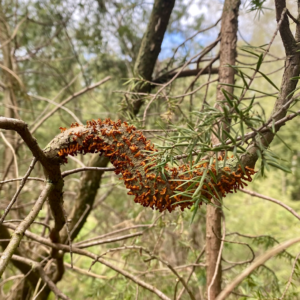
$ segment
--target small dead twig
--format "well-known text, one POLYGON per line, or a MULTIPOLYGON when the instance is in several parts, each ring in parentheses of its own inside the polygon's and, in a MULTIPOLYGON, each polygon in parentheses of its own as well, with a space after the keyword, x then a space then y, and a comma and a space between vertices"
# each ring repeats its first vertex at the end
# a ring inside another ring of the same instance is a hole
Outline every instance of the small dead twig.
POLYGON ((285 296, 292 281, 293 276, 297 263, 297 262, 300 257, 300 252, 299 252, 296 257, 294 262, 292 271, 287 284, 283 293, 281 297, 280 296, 280 300, 283 300, 285 296))
POLYGON ((0 225, 2 224, 5 218, 9 212, 11 208, 16 201, 27 180, 37 161, 36 157, 35 159, 34 157, 30 165, 28 170, 23 178, 22 177, 21 183, 17 191, 8 205, 5 210, 0 220, 0 225))
POLYGON ((240 189, 241 192, 248 194, 252 196, 267 200, 277 204, 278 205, 279 205, 288 211, 293 215, 299 220, 300 220, 300 215, 294 210, 290 207, 284 203, 278 200, 261 194, 251 191, 243 189, 240 189))
POLYGON ((10 242, 4 251, 3 254, 0 259, 0 278, 3 274, 3 273, 7 266, 15 250, 18 246, 26 230, 32 223, 35 219, 40 211, 47 197, 51 191, 54 186, 50 183, 47 183, 42 192, 31 211, 26 217, 17 227, 11 238, 10 242))
POLYGON ((96 171, 115 171, 115 168, 113 167, 82 167, 84 168, 79 168, 62 172, 62 176, 63 178, 72 174, 73 174, 86 171, 91 171, 89 170, 96 171))

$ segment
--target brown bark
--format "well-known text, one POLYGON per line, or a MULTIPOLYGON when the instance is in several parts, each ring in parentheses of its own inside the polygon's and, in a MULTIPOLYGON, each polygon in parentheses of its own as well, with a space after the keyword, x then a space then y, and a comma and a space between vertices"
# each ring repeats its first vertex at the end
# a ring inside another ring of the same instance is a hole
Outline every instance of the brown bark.
MULTIPOLYGON (((284 118, 290 105, 290 101, 293 96, 298 80, 292 79, 299 76, 300 72, 300 56, 298 52, 300 48, 297 44, 300 39, 300 24, 296 25, 295 39, 289 27, 289 21, 285 10, 286 8, 286 4, 285 0, 275 0, 276 18, 279 26, 279 30, 286 54, 285 66, 279 95, 275 103, 273 111, 267 123, 275 122, 284 118)), ((261 136, 257 136, 256 140, 249 146, 245 155, 243 155, 241 161, 246 166, 254 167, 258 159, 258 151, 263 151, 264 149, 257 146, 261 143, 264 148, 268 148, 276 134, 285 123, 281 123, 275 126, 275 132, 267 131, 261 136), (257 142, 259 138, 260 143, 257 142)), ((227 286, 225 290, 221 293, 217 299, 225 299, 233 289, 236 286, 247 276, 242 275, 237 277, 231 284, 227 286)), ((250 274, 250 267, 242 273, 248 272, 250 274)), ((298 10, 300 6, 300 2, 298 0, 298 10)), ((298 15, 298 21, 300 15, 298 15)))
MULTIPOLYGON (((300 72, 300 56, 299 52, 300 47, 296 43, 300 41, 300 25, 296 24, 296 30, 295 39, 290 29, 288 18, 284 10, 286 6, 286 2, 283 0, 275 0, 276 15, 276 19, 278 23, 282 20, 279 30, 286 54, 285 65, 279 95, 274 105, 273 111, 267 123, 271 124, 285 117, 288 109, 290 105, 290 101, 294 94, 295 89, 298 83, 297 79, 291 79, 299 76, 300 72)), ((260 139, 261 144, 266 148, 270 145, 276 134, 285 123, 275 126, 275 133, 270 130, 264 133, 262 137, 258 137, 247 149, 247 153, 242 158, 242 163, 247 166, 254 167, 258 159, 258 151, 264 150, 259 148, 257 139, 260 139)), ((298 8, 300 5, 298 1, 298 8)))
MULTIPOLYGON (((152 12, 146 32, 144 35, 143 39, 135 65, 135 72, 139 75, 148 80, 151 80, 153 71, 156 61, 161 49, 161 45, 169 20, 175 1, 176 0, 156 0, 154 4, 152 12)), ((72 239, 74 239, 80 231, 84 224, 91 210, 99 187, 101 183, 101 178, 104 172, 94 171, 88 171, 83 174, 80 184, 80 188, 78 196, 75 202, 76 204, 69 217, 72 219, 70 226, 71 232, 76 224, 76 230, 72 234, 72 239), (83 218, 80 220, 83 213, 86 209, 87 205, 90 207, 83 218), (77 224, 79 220, 81 221, 77 224)), ((95 156, 89 161, 89 166, 98 167, 106 167, 109 161, 106 157, 95 156)), ((137 114, 143 102, 136 101, 133 113, 137 114)), ((62 240, 66 241, 67 237, 67 233, 65 229, 62 234, 62 240)), ((149 87, 148 85, 147 90, 148 92, 149 87)))
MULTIPOLYGON (((22 292, 21 294, 18 289, 17 293, 14 293, 14 294, 16 300, 19 299, 25 299, 30 290, 30 289, 34 289, 35 286, 39 279, 39 276, 34 272, 30 272, 31 268, 27 265, 21 262, 16 261, 12 261, 13 265, 25 275, 28 273, 28 274, 25 281, 24 279, 24 283, 22 287, 22 292)), ((1 225, 0 226, 0 238, 1 240, 0 245, 3 250, 7 247, 9 242, 8 241, 11 237, 11 235, 5 226, 1 225)), ((24 252, 22 250, 22 245, 19 245, 18 249, 16 249, 14 253, 18 255, 20 255, 24 252)))
MULTIPOLYGON (((148 80, 152 78, 153 70, 159 53, 161 48, 161 45, 175 0, 157 0, 154 5, 147 31, 146 31, 135 66, 138 74, 148 80)), ((70 226, 70 231, 72 231, 76 225, 76 229, 72 233, 72 239, 74 239, 80 231, 84 224, 91 210, 99 187, 101 183, 101 178, 104 172, 86 171, 81 180, 80 191, 76 200, 74 208, 69 217, 72 219, 70 226), (81 220, 80 219, 87 206, 89 205, 89 209, 81 220)), ((55 219, 56 219, 54 231, 52 229, 52 240, 59 243, 60 239, 58 233, 64 224, 64 220, 62 214, 62 210, 60 205, 51 205, 54 201, 50 201, 51 209, 55 219)), ((109 160, 104 157, 94 156, 89 163, 90 166, 105 167, 109 160)), ((60 183, 56 193, 57 198, 61 200, 61 194, 62 182, 59 177, 55 182, 60 183)), ((65 229, 62 233, 61 241, 67 241, 67 233, 65 229)), ((135 106, 134 114, 137 114, 142 103, 142 101, 135 106)), ((48 289, 43 293, 42 297, 46 298, 50 290, 48 289)), ((54 257, 58 254, 55 250, 54 257)), ((62 274, 63 270, 59 273, 62 274)))
MULTIPOLYGON (((219 68, 205 68, 204 70, 200 69, 183 70, 177 77, 178 78, 183 78, 197 75, 202 71, 201 75, 214 74, 218 74, 219 70, 219 68)), ((162 75, 152 80, 154 81, 151 82, 161 84, 166 82, 175 76, 177 73, 176 71, 172 71, 162 75)))
MULTIPOLYGON (((135 72, 147 80, 151 80, 154 67, 158 56, 160 52, 163 39, 175 1, 176 0, 156 0, 154 4, 148 26, 143 38, 135 65, 135 72)), ((77 198, 75 202, 76 203, 75 208, 70 215, 72 221, 70 225, 71 232, 75 225, 77 226, 76 230, 72 233, 72 239, 74 239, 80 231, 84 224, 91 210, 99 187, 101 183, 101 179, 103 172, 88 171, 83 174, 80 185, 80 190, 77 198), (87 205, 91 206, 90 207, 85 217, 81 219, 80 224, 77 223, 86 209, 87 205)), ((108 164, 109 160, 103 157, 95 156, 89 161, 89 166, 98 167, 104 167, 108 164)), ((136 101, 133 111, 134 116, 138 113, 142 103, 141 101, 136 101)), ((67 239, 67 232, 64 229, 62 241, 67 239)), ((149 91, 149 85, 146 90, 149 91)), ((137 91, 142 92, 139 88, 137 91)))
MULTIPOLYGON (((2 81, 4 84, 3 102, 4 106, 4 116, 10 118, 19 118, 17 107, 15 92, 18 88, 18 84, 15 79, 10 73, 3 69, 1 70, 2 76, 2 81)), ((2 10, 2 6, 0 3, 0 44, 4 46, 0 49, 2 50, 3 62, 4 67, 12 71, 14 71, 12 59, 11 54, 11 47, 10 42, 6 42, 10 39, 10 36, 7 21, 4 14, 2 10)), ((4 163, 3 170, 9 167, 9 163, 13 158, 12 150, 8 147, 5 147, 4 156, 4 163)), ((15 139, 16 135, 14 131, 10 131, 6 133, 6 138, 9 143, 15 148, 15 139)), ((11 178, 13 175, 11 171, 7 174, 11 178)))
MULTIPOLYGON (((217 267, 217 262, 221 244, 221 225, 222 211, 220 207, 215 207, 220 205, 219 201, 213 200, 213 202, 216 206, 210 205, 207 206, 206 224, 206 262, 207 266, 206 270, 207 274, 207 294, 209 291, 208 299, 213 300, 216 298, 221 291, 222 277, 221 263, 217 267), (214 275, 217 270, 216 276, 214 279, 214 275)), ((234 69, 227 66, 230 65, 235 65, 238 22, 238 15, 240 3, 240 0, 226 0, 224 4, 223 10, 221 30, 220 56, 219 79, 219 83, 234 84, 234 69)), ((216 107, 221 110, 225 98, 221 90, 223 88, 230 93, 233 93, 233 87, 219 85, 217 92, 217 100, 216 107)), ((219 131, 221 135, 223 130, 227 130, 226 124, 219 124, 219 131)), ((212 142, 216 145, 219 141, 217 137, 213 137, 212 142)))
MULTIPOLYGON (((80 186, 78 195, 75 201, 74 207, 69 216, 71 218, 71 222, 69 226, 72 233, 71 235, 71 239, 74 240, 84 225, 88 216, 92 210, 96 195, 101 184, 101 180, 104 173, 104 171, 86 171, 82 176, 80 182, 80 186)), ((98 155, 94 155, 89 162, 88 166, 97 167, 106 167, 110 159, 98 155)), ((62 234, 62 241, 67 241, 67 233, 65 228, 62 234)))
MULTIPOLYGON (((142 41, 134 68, 135 75, 140 76, 148 81, 151 81, 154 68, 159 54, 161 50, 161 46, 169 21, 171 13, 175 4, 175 0, 155 0, 149 22, 145 33, 143 37, 142 41)), ((137 99, 133 104, 133 114, 136 115, 143 103, 142 99, 137 99)), ((134 91, 143 92, 150 92, 150 85, 146 84, 134 91)))
MULTIPOLYGON (((15 119, 11 119, 2 117, 0 120, 0 127, 3 129, 16 131, 22 138, 32 152, 33 156, 37 158, 43 166, 46 178, 51 182, 54 186, 49 195, 48 199, 54 220, 54 227, 51 231, 50 237, 53 242, 60 242, 59 232, 65 224, 65 218, 63 210, 63 195, 62 191, 63 185, 63 180, 61 174, 59 162, 58 158, 53 158, 46 155, 41 148, 40 148, 35 139, 31 134, 26 123, 20 120, 15 119)), ((64 271, 63 262, 63 258, 56 249, 53 249, 52 257, 56 259, 57 263, 57 270, 54 281, 56 282, 61 279, 64 271)), ((44 295, 43 298, 38 299, 47 299, 44 295)), ((43 293, 48 289, 46 287, 43 293)))

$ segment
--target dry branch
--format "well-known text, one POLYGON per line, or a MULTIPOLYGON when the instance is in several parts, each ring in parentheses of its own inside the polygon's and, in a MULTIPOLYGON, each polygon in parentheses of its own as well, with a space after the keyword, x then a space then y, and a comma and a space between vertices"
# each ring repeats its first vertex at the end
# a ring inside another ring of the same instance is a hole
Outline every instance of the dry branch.
MULTIPOLYGON (((72 248, 73 253, 85 256, 91 258, 92 260, 96 260, 102 264, 105 265, 120 274, 144 288, 157 295, 160 299, 165 300, 169 300, 171 299, 155 287, 145 282, 139 278, 133 275, 132 274, 121 269, 101 258, 99 259, 97 255, 85 250, 80 249, 76 247, 72 248)), ((25 231, 25 235, 30 238, 42 244, 50 247, 57 250, 61 250, 65 252, 69 252, 69 246, 63 244, 55 243, 50 242, 49 240, 41 237, 28 231, 25 231)), ((6 227, 14 229, 16 227, 10 224, 5 224, 6 227)))
POLYGON ((14 260, 27 264, 32 267, 32 268, 37 270, 44 283, 48 285, 51 290, 55 295, 58 298, 60 298, 64 300, 71 300, 71 299, 61 292, 50 278, 45 272, 40 264, 34 261, 24 257, 16 255, 13 255, 12 258, 14 260))
POLYGON ((300 215, 294 210, 290 207, 284 203, 278 200, 271 197, 266 196, 258 193, 256 192, 251 191, 243 189, 240 189, 240 191, 250 195, 256 197, 270 201, 279 205, 284 208, 292 214, 299 220, 300 220, 300 215))
POLYGON ((23 237, 23 235, 26 230, 32 223, 35 219, 40 211, 49 194, 53 188, 53 186, 51 183, 47 183, 42 192, 31 211, 27 216, 18 226, 13 234, 9 244, 8 245, 2 255, 0 259, 0 277, 2 276, 5 269, 15 250, 18 246, 20 242, 23 237))
POLYGON ((234 289, 236 287, 248 276, 257 268, 262 265, 271 258, 275 256, 287 248, 291 246, 296 243, 300 242, 300 238, 298 237, 285 242, 273 248, 269 251, 259 257, 248 267, 240 274, 229 284, 226 286, 216 299, 217 300, 225 300, 234 289))
POLYGON ((34 158, 31 163, 28 170, 25 175, 21 180, 21 182, 20 186, 15 194, 9 204, 6 208, 3 214, 0 219, 0 225, 1 225, 11 208, 17 199, 29 176, 34 167, 35 163, 37 162, 36 158, 34 158))

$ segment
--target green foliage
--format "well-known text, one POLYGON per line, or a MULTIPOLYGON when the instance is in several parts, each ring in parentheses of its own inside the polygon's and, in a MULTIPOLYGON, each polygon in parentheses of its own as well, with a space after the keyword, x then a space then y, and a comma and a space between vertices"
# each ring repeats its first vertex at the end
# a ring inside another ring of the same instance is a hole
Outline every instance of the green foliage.
POLYGON ((267 0, 250 0, 247 6, 248 10, 248 12, 256 12, 256 17, 258 14, 258 18, 260 18, 260 15, 264 13, 264 10, 270 9, 264 5, 266 1, 267 0))
MULTIPOLYGON (((132 78, 133 66, 150 11, 149 4, 142 1, 44 1, 19 2, 17 17, 21 19, 28 14, 29 18, 18 31, 15 45, 18 58, 18 72, 24 83, 29 95, 39 95, 59 102, 110 74, 113 78, 108 83, 74 100, 67 105, 83 122, 90 119, 105 118, 118 119, 123 95, 115 92, 124 89, 123 82, 127 80, 126 90, 148 85, 142 78, 132 78)), ((157 173, 164 176, 164 166, 186 163, 192 167, 205 162, 211 164, 212 158, 202 159, 210 152, 215 159, 221 151, 238 160, 253 138, 248 139, 246 135, 262 127, 270 114, 280 86, 280 76, 268 74, 281 63, 265 64, 266 45, 256 47, 250 46, 238 48, 240 64, 231 67, 237 72, 233 95, 227 91, 227 85, 223 85, 224 102, 221 106, 223 113, 214 107, 216 84, 212 84, 206 92, 202 88, 195 95, 183 96, 191 80, 187 78, 179 79, 156 96, 149 108, 144 128, 166 130, 155 135, 149 132, 148 136, 158 148, 157 159, 157 173), (216 120, 222 120, 230 129, 230 133, 223 132, 223 127, 215 128, 216 120), (216 135, 221 144, 214 148, 210 139, 216 135), (175 155, 186 155, 182 160, 177 160, 175 155), (251 82, 254 71, 257 77, 251 82)), ((143 246, 176 266, 194 264, 205 242, 205 204, 199 209, 197 204, 207 199, 200 199, 199 195, 205 176, 193 179, 192 184, 200 183, 198 189, 192 193, 188 189, 184 192, 196 203, 191 211, 160 215, 135 204, 117 178, 107 173, 102 182, 96 202, 108 191, 112 190, 108 197, 92 211, 76 242, 135 225, 149 225, 156 222, 152 228, 129 229, 125 234, 144 230, 143 236, 121 242, 99 245, 88 249, 100 255, 112 248, 127 245, 143 246)), ((240 232, 253 238, 234 236, 233 240, 248 243, 257 256, 279 243, 300 233, 298 221, 281 208, 269 203, 239 193, 224 198, 227 232, 240 232)), ((300 202, 291 202, 300 199, 300 157, 298 149, 299 131, 298 118, 284 126, 276 136, 269 149, 257 138, 260 173, 250 188, 277 198, 299 211, 300 202)), ((136 284, 97 262, 90 271, 107 279, 95 279, 68 269, 59 287, 72 299, 134 299, 137 292, 136 284)), ((278 299, 285 288, 298 249, 291 248, 255 271, 238 287, 237 293, 251 296, 238 299, 278 299)), ((145 262, 146 255, 137 251, 125 250, 104 255, 106 259, 157 287, 171 297, 174 293, 176 278, 167 268, 155 260, 145 262)), ((59 111, 42 125, 34 134, 42 148, 59 132, 59 126, 67 126, 74 121, 70 115, 63 111, 59 111)), ((37 119, 54 107, 46 102, 37 100, 26 101, 20 93, 17 100, 21 118, 32 128, 37 119)), ((196 38, 180 49, 177 55, 159 60, 158 74, 182 65, 193 54, 201 49, 203 41, 196 38)), ((66 178, 64 197, 65 212, 71 212, 74 206, 74 200, 79 190, 80 174, 75 174, 66 178)), ((38 197, 40 191, 34 181, 28 181, 18 203, 22 217, 30 208, 31 202, 38 197)), ((247 246, 225 243, 223 256, 230 261, 242 261, 251 258, 247 246)), ((177 34, 189 7, 186 1, 177 1, 168 34, 177 34)), ((189 284, 195 294, 206 285, 205 268, 197 266, 189 284)), ((32 156, 28 149, 23 146, 18 150, 19 174, 25 174, 32 156)), ((285 299, 297 299, 299 292, 300 265, 298 261, 293 278, 292 285, 285 299)), ((186 38, 200 29, 205 16, 198 15, 194 22, 187 24, 182 35, 186 38)), ((152 87, 150 96, 144 97, 145 104, 132 123, 142 129, 144 109, 158 89, 152 87)), ((244 264, 224 272, 224 281, 229 282, 248 265, 244 264)), ((249 2, 248 10, 259 14, 264 11, 265 1, 258 0, 249 2)), ((74 264, 86 271, 91 266, 91 260, 75 255, 74 264)), ((139 287, 139 299, 153 299, 153 294, 139 287)), ((209 80, 208 76, 201 76, 193 86, 194 90, 209 80)), ((37 165, 31 176, 43 177, 43 169, 37 165)), ((5 201, 9 191, 15 191, 16 185, 12 184, 1 195, 5 201)), ((80 167, 76 162, 70 160, 68 166, 62 166, 62 170, 80 167)), ((180 275, 187 279, 189 268, 178 268, 180 275)), ((33 224, 30 230, 36 233, 43 233, 43 228, 33 224)), ((45 209, 39 216, 39 221, 44 222, 48 217, 45 209)), ((12 288, 13 284, 10 280, 4 286, 4 293, 12 288)), ((89 157, 77 156, 80 161, 87 165, 89 157)), ((13 6, 8 6, 7 15, 14 16, 13 6)), ((7 274, 11 276, 17 274, 11 267, 7 274)), ((133 116, 128 109, 124 114, 129 119, 133 116)), ((10 21, 11 28, 16 27, 12 17, 10 21)), ((269 130, 274 132, 274 125, 271 121, 269 130)), ((223 268, 229 267, 230 263, 222 262, 223 268)), ((129 108, 135 99, 128 98, 129 108)), ((0 106, 0 112, 4 115, 4 107, 0 106)), ((203 258, 196 263, 206 263, 203 258)), ((1 156, 5 147, 1 144, 1 156)), ((181 299, 189 299, 186 293, 181 299)), ((70 263, 69 257, 66 253, 66 261, 70 263)), ((299 106, 296 100, 294 110, 299 106)))

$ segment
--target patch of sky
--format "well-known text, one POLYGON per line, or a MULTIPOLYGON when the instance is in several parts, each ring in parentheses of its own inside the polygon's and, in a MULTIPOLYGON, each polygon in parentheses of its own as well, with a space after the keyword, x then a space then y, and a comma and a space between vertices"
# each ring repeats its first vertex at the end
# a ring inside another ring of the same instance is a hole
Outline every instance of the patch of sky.
POLYGON ((183 33, 179 32, 174 32, 170 33, 166 32, 164 38, 163 43, 162 41, 161 51, 158 58, 160 60, 164 60, 172 56, 175 48, 179 45, 185 41, 185 37, 184 37, 183 33))

